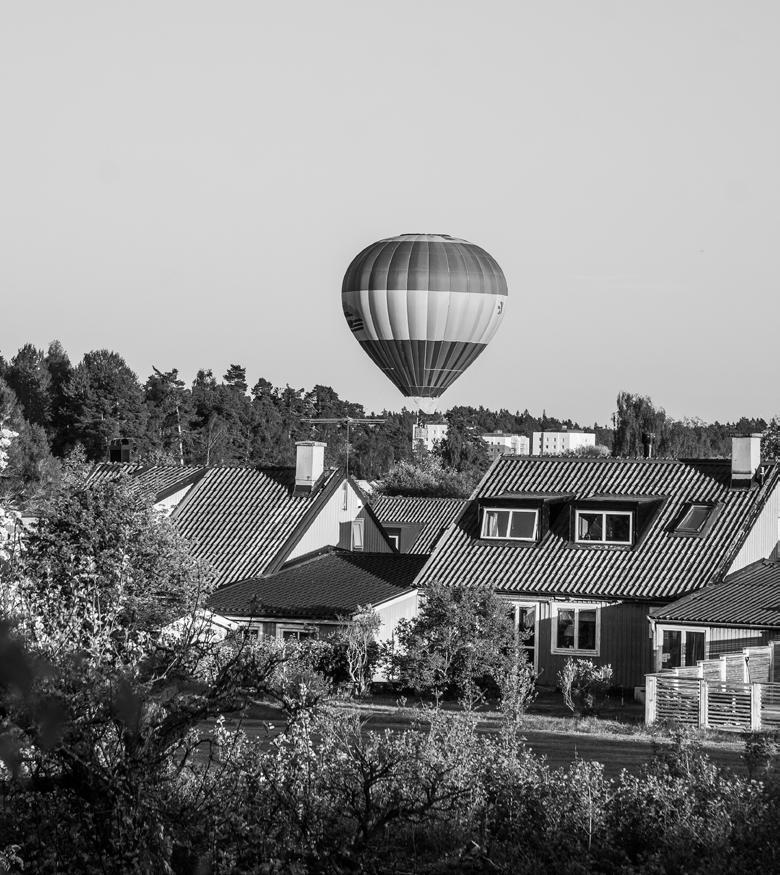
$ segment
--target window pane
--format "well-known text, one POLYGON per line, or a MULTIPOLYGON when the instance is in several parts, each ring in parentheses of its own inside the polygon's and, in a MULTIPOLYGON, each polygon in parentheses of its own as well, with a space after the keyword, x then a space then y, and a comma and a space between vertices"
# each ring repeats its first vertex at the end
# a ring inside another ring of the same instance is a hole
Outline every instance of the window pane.
POLYGON ((685 642, 685 666, 695 666, 699 660, 704 660, 704 642, 705 636, 704 632, 696 632, 686 631, 685 642))
POLYGON ((578 637, 578 649, 583 650, 596 650, 596 609, 579 610, 578 637))
POLYGON ((602 513, 578 513, 578 540, 587 541, 602 541, 602 513))
POLYGON ((363 520, 354 520, 352 523, 352 550, 357 551, 363 551, 363 520))
POLYGON ((485 512, 485 519, 483 527, 483 536, 491 538, 506 538, 508 530, 510 513, 509 511, 502 511, 490 510, 485 512))
POLYGON ((537 511, 533 510, 516 510, 512 512, 511 519, 510 538, 529 540, 533 540, 535 536, 536 522, 537 511))
POLYGON ((688 510, 680 522, 677 527, 677 531, 689 533, 698 533, 703 527, 711 511, 711 507, 699 505, 693 505, 688 510))
POLYGON ((665 669, 680 667, 681 663, 681 631, 675 631, 665 630, 663 633, 662 656, 662 668, 665 669))
POLYGON ((557 626, 557 647, 564 649, 574 649, 574 621, 575 615, 573 610, 560 610, 558 613, 557 626))
POLYGON ((536 607, 519 607, 519 631, 524 634, 523 642, 523 646, 529 649, 533 649, 535 641, 535 629, 536 607))
POLYGON ((630 516, 627 514, 605 514, 605 540, 609 542, 615 542, 626 543, 630 542, 630 516))

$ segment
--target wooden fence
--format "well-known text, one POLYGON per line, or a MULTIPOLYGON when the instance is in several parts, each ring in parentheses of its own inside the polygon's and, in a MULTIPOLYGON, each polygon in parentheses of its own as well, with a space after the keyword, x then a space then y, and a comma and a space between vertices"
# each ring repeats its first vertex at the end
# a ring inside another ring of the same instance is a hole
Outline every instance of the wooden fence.
POLYGON ((694 677, 662 672, 646 676, 645 720, 649 724, 661 721, 723 730, 742 731, 780 731, 780 683, 744 682, 702 677, 694 677))

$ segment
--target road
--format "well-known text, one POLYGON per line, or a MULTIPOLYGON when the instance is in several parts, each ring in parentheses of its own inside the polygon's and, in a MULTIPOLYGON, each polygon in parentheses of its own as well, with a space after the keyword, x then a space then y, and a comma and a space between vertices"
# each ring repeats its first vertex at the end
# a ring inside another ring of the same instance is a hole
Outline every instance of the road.
MULTIPOLYGON (((567 765, 576 757, 601 762, 605 768, 605 775, 615 777, 624 769, 635 773, 652 758, 653 748, 649 740, 632 736, 602 736, 580 733, 565 733, 549 730, 530 730, 522 732, 527 744, 537 755, 545 756, 550 766, 556 768, 567 765)), ((409 718, 401 712, 388 710, 376 711, 367 710, 362 713, 366 729, 381 731, 387 729, 399 731, 409 728, 409 718)), ((241 720, 241 726, 249 736, 265 739, 269 737, 267 723, 273 723, 277 732, 284 724, 284 719, 279 711, 269 706, 254 714, 252 719, 241 720)), ((729 746, 723 745, 706 746, 706 753, 719 765, 744 775, 745 769, 740 753, 741 746, 737 743, 729 746)), ((497 723, 485 721, 479 724, 479 732, 492 733, 497 732, 497 723)))

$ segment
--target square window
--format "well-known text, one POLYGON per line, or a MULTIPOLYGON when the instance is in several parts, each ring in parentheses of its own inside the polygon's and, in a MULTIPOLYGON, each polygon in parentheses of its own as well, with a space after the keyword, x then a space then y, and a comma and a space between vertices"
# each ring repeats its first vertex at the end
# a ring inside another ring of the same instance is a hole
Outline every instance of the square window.
POLYGON ((583 512, 578 514, 578 539, 584 541, 595 541, 599 542, 603 540, 602 530, 603 520, 603 515, 600 513, 585 513, 583 512))
POLYGON ((599 636, 600 608, 596 606, 583 606, 567 605, 556 608, 555 631, 551 649, 553 653, 578 653, 594 655, 599 655, 599 636))

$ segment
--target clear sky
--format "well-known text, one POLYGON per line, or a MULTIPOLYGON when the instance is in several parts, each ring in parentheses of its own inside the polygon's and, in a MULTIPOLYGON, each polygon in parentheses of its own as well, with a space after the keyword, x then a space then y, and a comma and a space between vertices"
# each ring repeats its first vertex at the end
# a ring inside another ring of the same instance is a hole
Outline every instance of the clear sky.
POLYGON ((449 233, 483 245, 503 266, 511 293, 503 326, 486 352, 444 397, 444 402, 527 408, 590 422, 609 418, 618 389, 648 393, 672 415, 722 419, 777 413, 780 166, 780 6, 777 0, 507 1, 437 0, 262 2, 5 0, 0 5, 0 351, 7 356, 28 339, 42 346, 59 337, 74 359, 93 347, 115 348, 144 379, 154 365, 192 377, 199 366, 221 375, 231 361, 246 365, 250 384, 259 376, 300 387, 324 383, 368 408, 401 407, 398 393, 364 356, 345 325, 340 304, 341 276, 355 253, 375 239, 406 232, 449 233))

